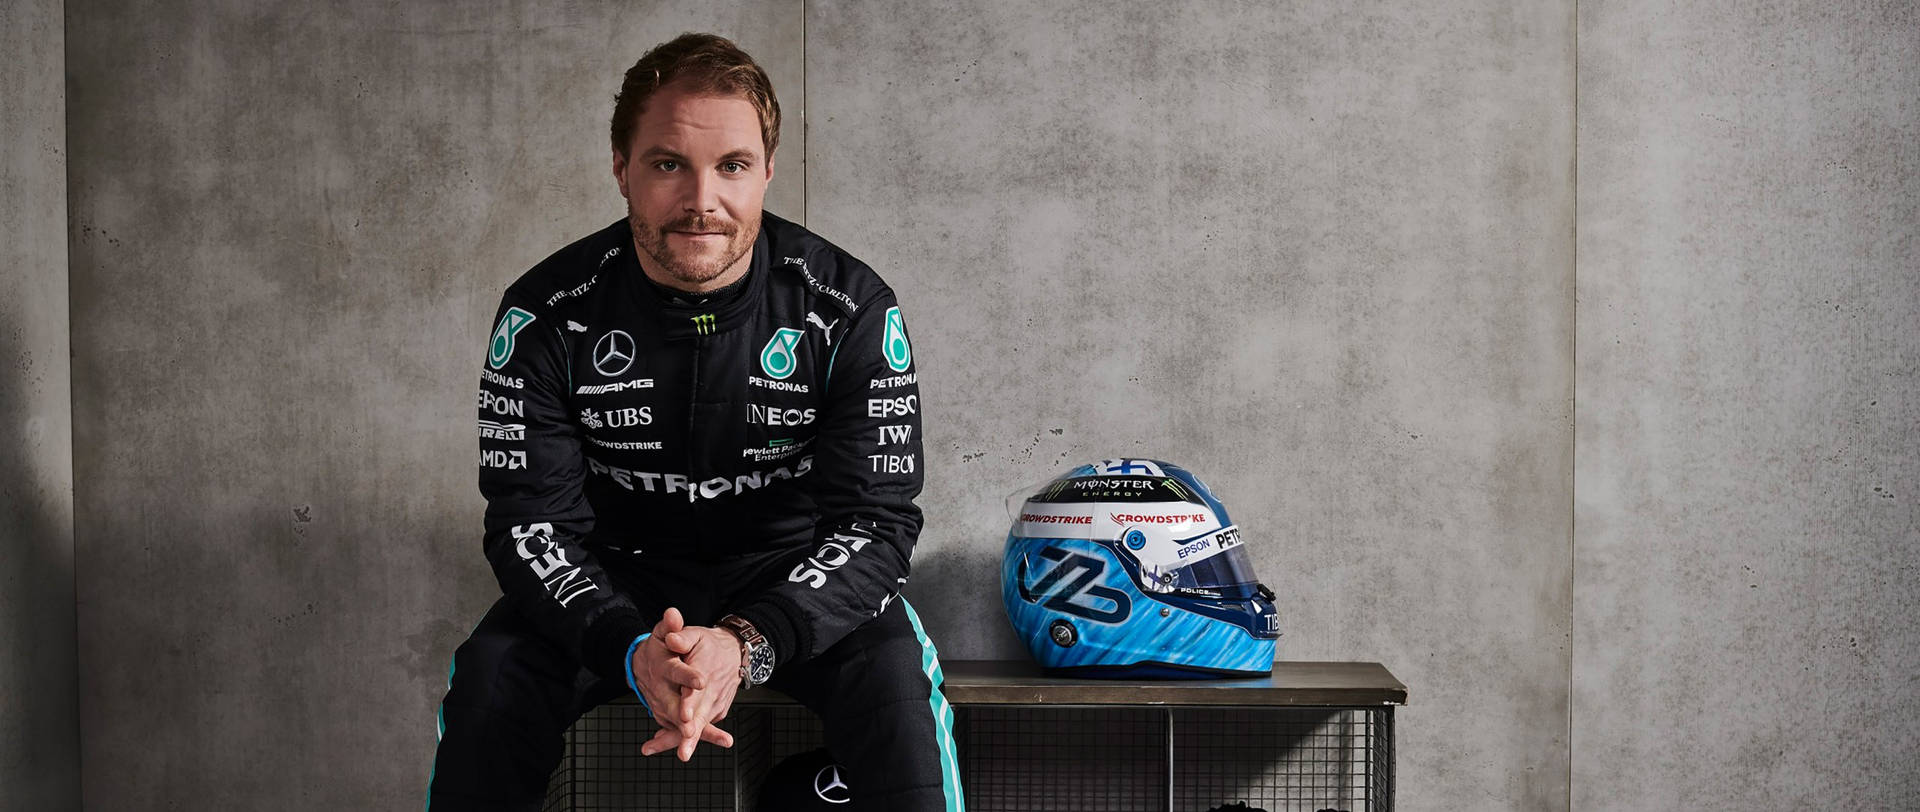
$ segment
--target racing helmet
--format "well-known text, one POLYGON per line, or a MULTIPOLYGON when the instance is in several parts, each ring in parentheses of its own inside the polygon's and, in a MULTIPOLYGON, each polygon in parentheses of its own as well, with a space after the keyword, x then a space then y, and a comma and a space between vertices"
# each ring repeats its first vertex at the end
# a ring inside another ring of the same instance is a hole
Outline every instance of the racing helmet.
POLYGON ((1002 598, 1014 631, 1046 672, 1065 676, 1115 678, 1194 678, 1269 675, 1279 632, 1273 593, 1257 581, 1240 530, 1203 482, 1182 467, 1153 459, 1110 459, 1074 468, 1036 489, 1023 489, 1006 500, 1012 520, 1002 565, 1002 598))

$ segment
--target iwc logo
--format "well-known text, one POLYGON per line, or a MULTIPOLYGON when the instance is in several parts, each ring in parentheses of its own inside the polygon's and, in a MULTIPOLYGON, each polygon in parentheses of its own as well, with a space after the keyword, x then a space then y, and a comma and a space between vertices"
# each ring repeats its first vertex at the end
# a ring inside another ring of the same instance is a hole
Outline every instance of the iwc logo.
POLYGON ((838 764, 829 764, 816 774, 813 784, 814 793, 822 800, 831 804, 845 804, 851 801, 850 789, 843 779, 838 764))
POLYGON ((768 377, 775 380, 784 380, 793 374, 797 367, 796 347, 803 334, 800 330, 789 328, 779 328, 764 348, 760 356, 760 362, 763 370, 768 377))
POLYGON ((607 377, 616 377, 627 371, 633 363, 636 347, 634 340, 627 332, 615 330, 605 334, 594 346, 591 362, 599 373, 607 377))

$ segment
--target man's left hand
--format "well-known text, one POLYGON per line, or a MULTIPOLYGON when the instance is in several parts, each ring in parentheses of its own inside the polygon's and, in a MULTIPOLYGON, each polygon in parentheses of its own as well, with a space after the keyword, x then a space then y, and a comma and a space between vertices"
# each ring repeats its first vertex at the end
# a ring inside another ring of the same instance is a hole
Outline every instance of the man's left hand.
POLYGON ((642 755, 651 755, 677 747, 679 760, 688 761, 701 738, 713 735, 707 728, 726 717, 740 685, 743 645, 739 638, 727 630, 712 627, 688 626, 683 629, 666 635, 663 641, 668 649, 691 667, 692 674, 682 677, 687 669, 678 669, 669 677, 681 686, 680 719, 663 721, 678 721, 678 728, 664 727, 642 747, 642 755))

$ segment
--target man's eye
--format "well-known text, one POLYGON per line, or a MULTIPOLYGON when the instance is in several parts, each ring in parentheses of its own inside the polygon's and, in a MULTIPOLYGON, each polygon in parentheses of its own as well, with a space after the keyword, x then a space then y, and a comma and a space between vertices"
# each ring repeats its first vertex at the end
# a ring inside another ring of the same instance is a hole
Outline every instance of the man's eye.
POLYGON ((656 169, 665 172, 672 172, 678 170, 678 163, 671 160, 662 160, 655 163, 656 169))
POLYGON ((730 161, 722 163, 721 167, 725 172, 732 173, 737 173, 746 171, 746 164, 736 161, 730 161))

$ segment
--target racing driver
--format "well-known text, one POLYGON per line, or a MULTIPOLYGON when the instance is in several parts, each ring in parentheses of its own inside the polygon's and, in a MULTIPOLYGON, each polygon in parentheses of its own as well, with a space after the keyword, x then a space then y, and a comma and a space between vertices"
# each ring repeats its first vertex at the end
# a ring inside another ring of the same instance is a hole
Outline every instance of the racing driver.
POLYGON ((733 737, 719 726, 739 691, 772 689, 788 694, 819 715, 828 747, 858 789, 857 810, 957 810, 963 805, 937 657, 911 607, 899 597, 923 517, 914 500, 922 488, 921 417, 912 348, 894 293, 868 266, 801 227, 761 210, 777 147, 780 113, 770 81, 749 56, 722 37, 689 33, 652 49, 626 73, 611 121, 612 173, 627 204, 627 216, 542 260, 506 290, 488 346, 478 396, 481 491, 487 500, 483 549, 504 593, 453 656, 427 808, 536 810, 561 755, 564 733, 578 715, 624 692, 635 692, 661 727, 641 750, 687 760, 702 741, 728 748, 733 737))

